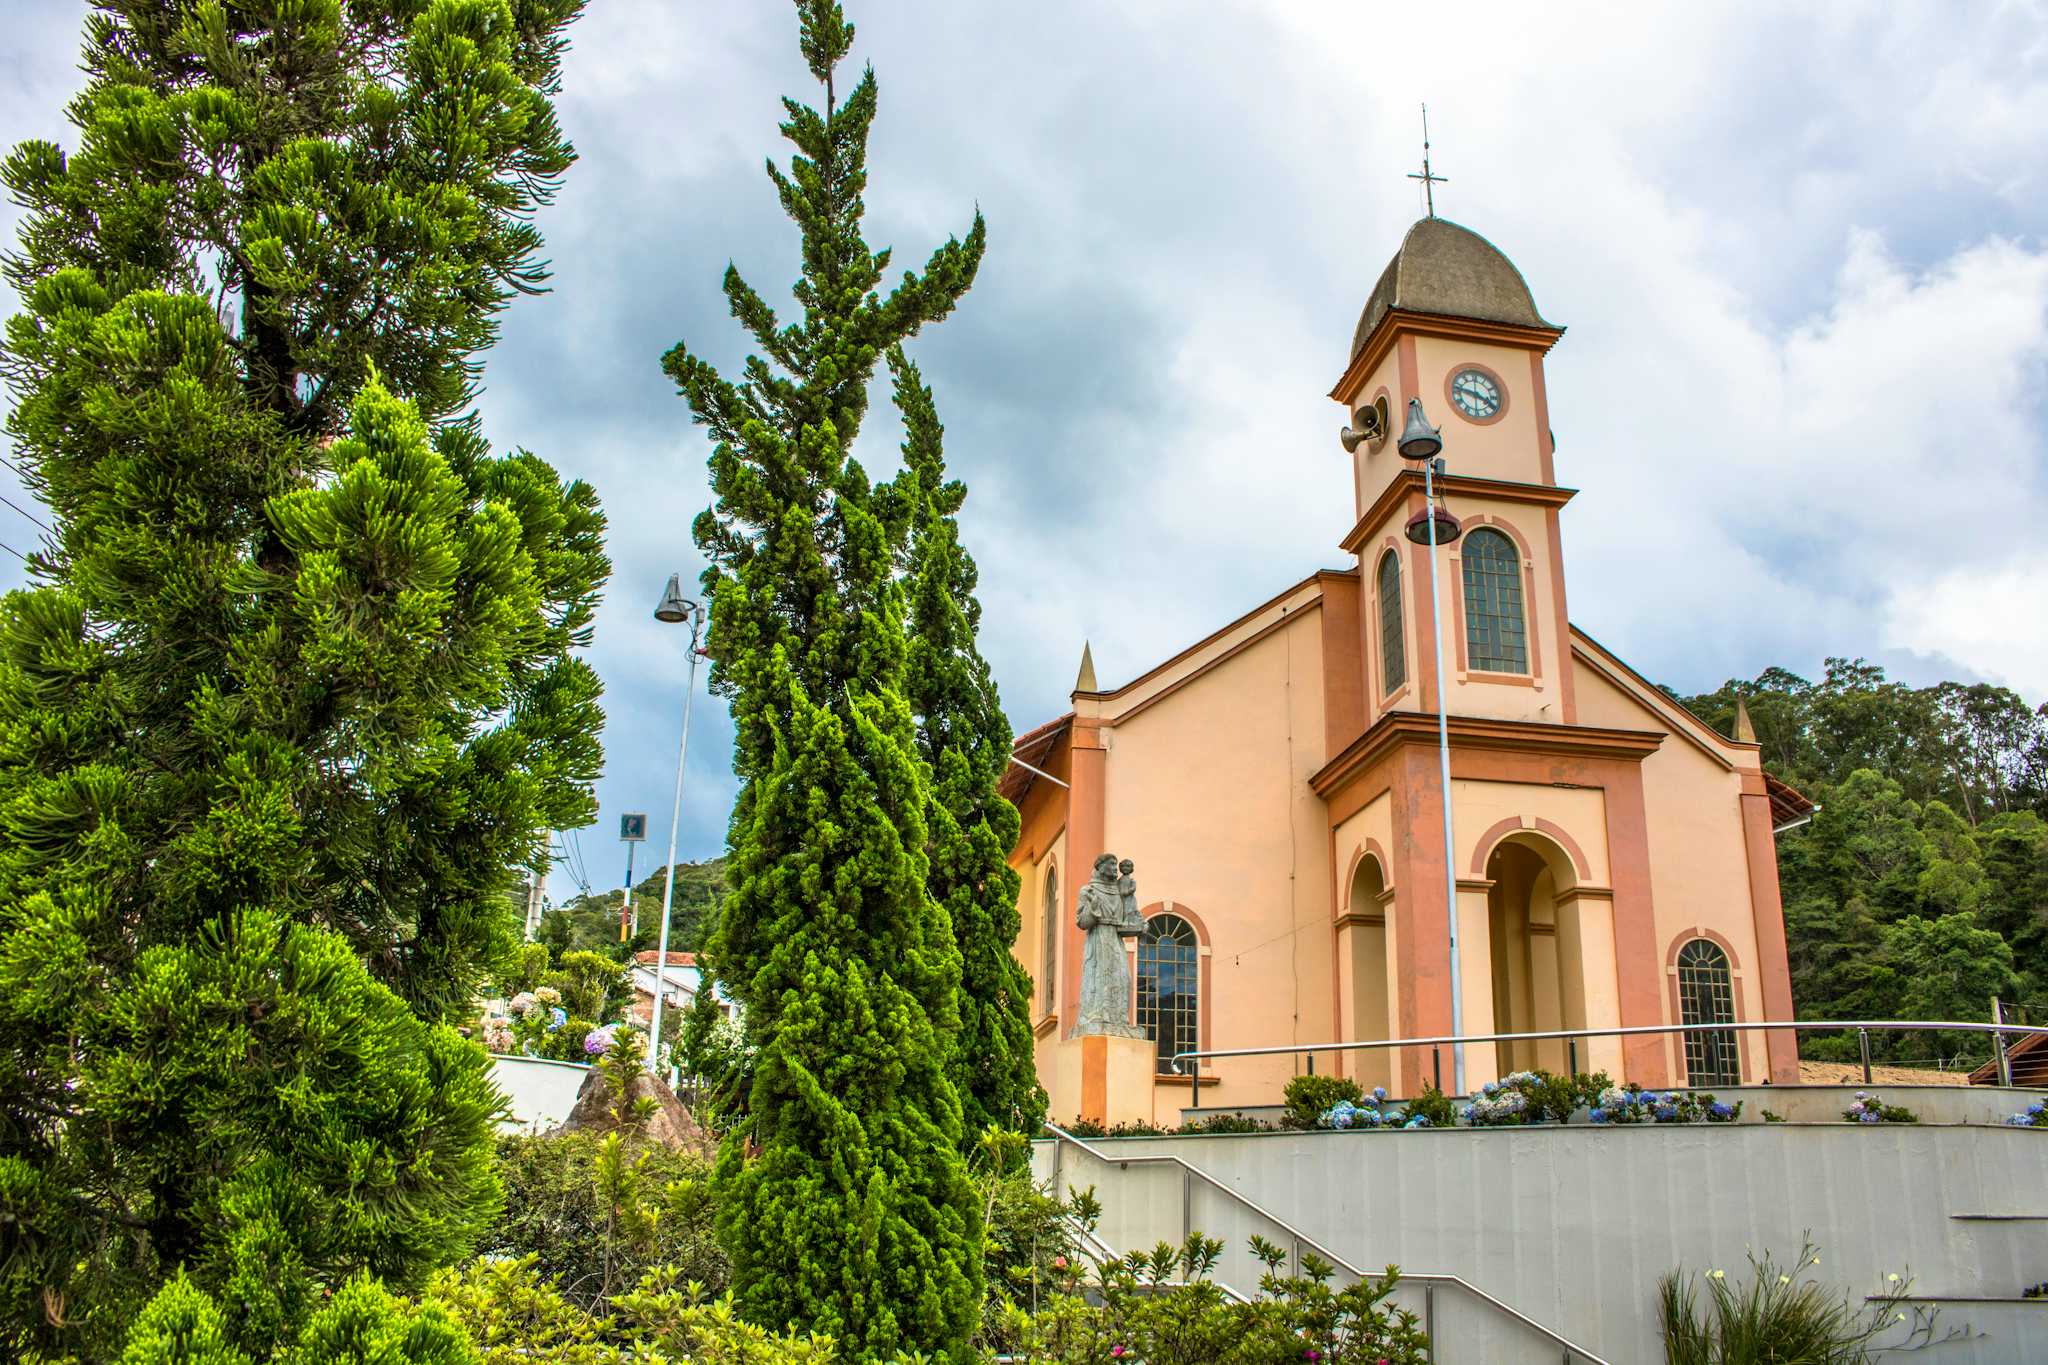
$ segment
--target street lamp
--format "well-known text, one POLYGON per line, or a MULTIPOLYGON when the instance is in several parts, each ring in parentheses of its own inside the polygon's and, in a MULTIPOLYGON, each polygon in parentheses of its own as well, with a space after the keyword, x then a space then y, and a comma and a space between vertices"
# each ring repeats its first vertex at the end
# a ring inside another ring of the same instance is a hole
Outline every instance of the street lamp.
MULTIPOLYGON (((1434 639, 1444 853, 1445 894, 1449 948, 1452 1035, 1462 1037, 1462 1009, 1457 898, 1447 714, 1447 693, 1438 584, 1437 547, 1455 542, 1462 532, 1459 523, 1438 501, 1433 479, 1443 471, 1441 432, 1428 423, 1419 398, 1411 398, 1398 450, 1405 459, 1421 462, 1425 478, 1425 509, 1410 518, 1404 531, 1409 540, 1429 547, 1429 591, 1434 639)), ((1453 1043, 1453 1083, 1455 1093, 1466 1094, 1464 1044, 1453 1043)))
POLYGON ((647 1056, 648 1071, 659 1074, 659 1056, 666 983, 666 969, 675 876, 675 860, 697 660, 704 654, 698 642, 704 621, 703 608, 681 594, 680 575, 671 574, 654 615, 659 622, 690 625, 689 667, 677 768, 656 969, 656 983, 647 1056))

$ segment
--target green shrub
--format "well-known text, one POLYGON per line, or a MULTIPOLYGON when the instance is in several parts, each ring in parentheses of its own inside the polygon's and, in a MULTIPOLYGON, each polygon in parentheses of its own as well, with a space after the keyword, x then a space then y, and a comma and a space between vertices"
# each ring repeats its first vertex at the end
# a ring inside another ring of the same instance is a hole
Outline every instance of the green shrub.
POLYGON ((536 1256, 513 1258, 493 1257, 474 1260, 461 1268, 439 1271, 429 1284, 428 1295, 445 1309, 473 1341, 485 1365, 531 1365, 542 1360, 552 1365, 618 1365, 623 1353, 604 1339, 611 1320, 593 1315, 563 1296, 556 1285, 538 1271, 536 1256))
POLYGON ((655 1266, 670 1266, 715 1294, 723 1291, 727 1278, 726 1262, 713 1235, 706 1160, 656 1144, 573 1132, 548 1137, 512 1136, 499 1140, 499 1171, 506 1190, 506 1208, 480 1250, 491 1254, 534 1258, 537 1273, 556 1283, 569 1302, 593 1311, 655 1266))
MULTIPOLYGON (((462 1327, 437 1302, 414 1303, 392 1294, 366 1273, 351 1278, 308 1318, 295 1343, 262 1355, 272 1365, 479 1365, 479 1357, 462 1327)), ((229 1343, 222 1307, 181 1272, 166 1283, 137 1317, 119 1365, 251 1365, 250 1357, 229 1343)))
MULTIPOLYGON (((1178 1247, 1163 1243, 1152 1251, 1105 1262, 1083 1256, 1068 1259, 1039 1312, 1010 1311, 1006 1348, 1014 1358, 1050 1365, 1095 1365, 1108 1361, 1142 1361, 1149 1365, 1213 1365, 1224 1362, 1378 1361, 1385 1365, 1420 1365, 1429 1360, 1429 1345, 1416 1317, 1388 1302, 1400 1279, 1395 1268, 1340 1290, 1330 1286, 1334 1268, 1311 1253, 1302 1257, 1300 1275, 1280 1274, 1289 1252, 1255 1237, 1250 1247, 1265 1266, 1257 1297, 1247 1302, 1228 1297, 1210 1278, 1223 1244, 1196 1233, 1178 1247)), ((1081 1225, 1091 1227, 1100 1207, 1077 1199, 1070 1212, 1081 1225)))
POLYGON ((1429 1127, 1445 1128, 1455 1127, 1457 1123, 1457 1112, 1454 1102, 1439 1089, 1434 1086, 1428 1086, 1417 1096, 1407 1102, 1403 1113, 1409 1118, 1420 1117, 1427 1120, 1429 1127))
POLYGON ((1613 1088, 1605 1072, 1561 1076, 1539 1068, 1515 1072, 1485 1085, 1463 1112, 1472 1126, 1514 1126, 1551 1121, 1566 1124, 1579 1107, 1595 1105, 1602 1092, 1613 1088))
POLYGON ((1222 1112, 1184 1122, 1176 1132, 1185 1135, 1224 1134, 1246 1134, 1278 1131, 1277 1125, 1265 1120, 1234 1113, 1222 1112))
MULTIPOLYGON (((1733 1284, 1717 1269, 1696 1277, 1679 1271, 1666 1275, 1659 1284, 1659 1315, 1667 1365, 1749 1365, 1753 1362, 1810 1362, 1814 1365, 1861 1365, 1874 1359, 1872 1342, 1906 1323, 1904 1304, 1911 1282, 1889 1275, 1886 1290, 1858 1307, 1845 1295, 1808 1277, 1820 1258, 1809 1242, 1791 1271, 1781 1270, 1769 1254, 1751 1258, 1748 1285, 1733 1284), (1698 1298, 1702 1282, 1708 1299, 1703 1307, 1698 1298)), ((1904 1332, 1907 1346, 1931 1334, 1931 1320, 1924 1318, 1904 1332)))
POLYGON ((1712 1092, 1679 1090, 1660 1092, 1647 1090, 1634 1082, 1622 1087, 1608 1087, 1599 1094, 1589 1116, 1593 1123, 1610 1125, 1728 1123, 1738 1122, 1746 1102, 1738 1101, 1732 1106, 1719 1101, 1712 1092))
MULTIPOLYGON (((626 1011, 634 996, 625 967, 599 954, 585 951, 569 952, 551 967, 547 947, 539 942, 523 945, 511 975, 503 983, 522 987, 508 996, 500 1012, 489 1013, 480 1021, 480 1037, 488 1051, 587 1064, 608 1050, 614 1034, 628 1027, 626 1011)), ((674 1039, 681 1027, 664 1018, 664 1038, 674 1039)))
MULTIPOLYGON (((482 1365, 659 1365, 696 1361, 711 1365, 832 1365, 838 1358, 829 1338, 775 1334, 738 1320, 728 1299, 707 1300, 701 1285, 686 1282, 671 1268, 649 1271, 635 1288, 614 1298, 611 1313, 595 1316, 574 1304, 528 1258, 480 1261, 436 1275, 428 1292, 435 1308, 443 1308, 476 1346, 482 1365)), ((413 1365, 413 1357, 393 1356, 391 1365, 413 1365)), ((442 1365, 438 1359, 418 1365, 442 1365)))
POLYGON ((1309 1074, 1295 1076, 1288 1082, 1283 1099, 1286 1111, 1282 1119, 1283 1126, 1293 1129, 1315 1129, 1323 1114, 1340 1102, 1347 1101, 1355 1105, 1363 1099, 1363 1092, 1356 1081, 1342 1077, 1309 1074))
POLYGON ((1881 1097, 1873 1093, 1858 1091, 1851 1105, 1843 1113, 1844 1121, 1869 1124, 1880 1123, 1896 1123, 1911 1124, 1918 1123, 1917 1115, 1903 1106, 1888 1104, 1882 1101, 1881 1097))

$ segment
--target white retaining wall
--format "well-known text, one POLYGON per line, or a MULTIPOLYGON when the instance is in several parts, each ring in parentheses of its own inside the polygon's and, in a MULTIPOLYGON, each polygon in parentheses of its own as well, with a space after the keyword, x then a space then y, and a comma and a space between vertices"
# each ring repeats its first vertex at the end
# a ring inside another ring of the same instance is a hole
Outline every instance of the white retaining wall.
POLYGON ((584 1080, 593 1068, 585 1065, 542 1059, 491 1054, 493 1078, 506 1097, 511 1116, 500 1127, 539 1133, 556 1128, 568 1118, 584 1080))
MULTIPOLYGON (((1655 1310, 1656 1280, 1673 1267, 1747 1274, 1746 1251, 1772 1251, 1789 1263, 1808 1234, 1820 1249, 1819 1277, 1856 1297, 1880 1289, 1888 1272, 1910 1276, 1917 1292, 1937 1297, 1936 1344, 1913 1358, 1965 1363, 2048 1361, 2048 1300, 2019 1302, 2022 1288, 2048 1279, 2048 1130, 1980 1126, 1832 1124, 1590 1127, 1244 1135, 1090 1141, 1115 1158, 1175 1154, 1361 1268, 1454 1274, 1618 1365, 1662 1360, 1655 1310)), ((1242 1248, 1253 1231, 1285 1244, 1274 1228, 1173 1167, 1111 1165, 1064 1145, 1034 1144, 1034 1175, 1068 1189, 1093 1185, 1106 1208, 1099 1235, 1119 1252, 1180 1240, 1189 1226, 1227 1242, 1219 1278, 1247 1292, 1256 1286, 1256 1269, 1242 1248)), ((1434 1296, 1442 1362, 1558 1360, 1558 1353, 1451 1290, 1434 1296)))

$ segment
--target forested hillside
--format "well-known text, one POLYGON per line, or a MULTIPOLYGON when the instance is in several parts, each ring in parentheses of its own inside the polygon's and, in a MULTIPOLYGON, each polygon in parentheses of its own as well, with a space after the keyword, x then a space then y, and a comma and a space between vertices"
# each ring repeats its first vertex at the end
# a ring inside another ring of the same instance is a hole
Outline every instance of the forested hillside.
MULTIPOLYGON (((1917 689, 1889 680, 1882 669, 1860 660, 1829 659, 1818 683, 1774 667, 1750 681, 1732 680, 1712 693, 1678 699, 1722 733, 1734 733, 1737 698, 1745 701, 1768 769, 1820 804, 1811 823, 1780 835, 1778 848, 1796 1005, 1800 1017, 1988 1019, 1993 995, 2039 1014, 2048 997, 2048 716, 2006 688, 1948 683, 1917 689)), ((1956 1035, 1889 1040, 1885 1049, 1900 1060, 1926 1060, 1945 1053, 1984 1056, 1985 1044, 1956 1035)), ((1840 1056, 1852 1041, 1809 1036, 1803 1047, 1809 1056, 1840 1056)))
MULTIPOLYGON (((597 889, 577 896, 544 915, 536 938, 549 944, 558 958, 563 951, 590 950, 617 957, 657 946, 667 868, 657 869, 635 885, 634 904, 638 907, 640 930, 628 945, 619 942, 620 892, 617 887, 597 889)), ((697 951, 708 934, 710 921, 725 890, 725 860, 721 856, 701 863, 677 863, 669 943, 670 951, 697 951)))

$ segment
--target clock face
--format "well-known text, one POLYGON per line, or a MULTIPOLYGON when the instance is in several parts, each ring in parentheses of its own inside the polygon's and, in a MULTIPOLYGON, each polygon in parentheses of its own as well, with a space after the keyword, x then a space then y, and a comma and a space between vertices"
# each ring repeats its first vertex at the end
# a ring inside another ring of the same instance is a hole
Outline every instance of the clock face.
POLYGON ((1484 371, 1468 368, 1457 373, 1451 381, 1450 390, 1452 401, 1459 411, 1469 419, 1484 421, 1496 415, 1501 410, 1502 396, 1498 383, 1484 371))

